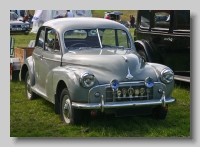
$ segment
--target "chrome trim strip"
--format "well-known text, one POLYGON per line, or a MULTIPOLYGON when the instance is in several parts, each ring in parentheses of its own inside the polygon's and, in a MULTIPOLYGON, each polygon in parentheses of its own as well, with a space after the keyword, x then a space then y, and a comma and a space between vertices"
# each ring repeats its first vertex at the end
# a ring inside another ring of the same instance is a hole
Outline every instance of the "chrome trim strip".
POLYGON ((164 106, 169 103, 172 103, 176 101, 176 99, 172 97, 167 98, 163 97, 160 99, 149 100, 135 101, 119 102, 108 102, 104 103, 104 102, 103 95, 100 103, 82 103, 72 102, 72 107, 78 109, 97 109, 103 111, 105 110, 103 109, 116 108, 124 108, 131 107, 148 106, 153 106, 160 105, 164 106))
MULTIPOLYGON (((74 65, 83 66, 90 66, 92 65, 87 65, 74 63, 62 61, 64 62, 61 63, 74 65)), ((55 60, 48 58, 43 57, 42 59, 48 60, 56 62, 61 62, 61 60, 55 60)), ((41 55, 39 55, 35 53, 32 53, 39 57, 41 55)))

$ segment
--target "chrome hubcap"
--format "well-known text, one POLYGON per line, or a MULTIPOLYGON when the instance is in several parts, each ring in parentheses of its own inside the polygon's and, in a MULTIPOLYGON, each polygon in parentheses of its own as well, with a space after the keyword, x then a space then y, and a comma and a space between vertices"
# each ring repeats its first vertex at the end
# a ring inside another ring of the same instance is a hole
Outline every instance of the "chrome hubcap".
POLYGON ((26 82, 27 88, 27 94, 28 98, 31 98, 31 88, 30 81, 30 77, 28 75, 27 80, 27 84, 26 82))
POLYGON ((62 104, 63 110, 63 116, 66 123, 70 123, 70 111, 71 113, 70 107, 70 103, 69 98, 66 94, 63 98, 63 106, 62 104))

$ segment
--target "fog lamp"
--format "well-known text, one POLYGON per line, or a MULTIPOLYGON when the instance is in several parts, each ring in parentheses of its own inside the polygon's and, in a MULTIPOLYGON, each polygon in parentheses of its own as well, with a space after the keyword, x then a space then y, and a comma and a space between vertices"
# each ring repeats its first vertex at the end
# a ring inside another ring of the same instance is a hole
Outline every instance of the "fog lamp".
POLYGON ((119 82, 118 81, 114 79, 114 81, 113 79, 110 83, 110 85, 113 90, 117 90, 119 86, 119 82))
POLYGON ((145 86, 148 88, 154 87, 153 86, 153 79, 149 77, 147 78, 146 78, 144 82, 145 82, 145 86))

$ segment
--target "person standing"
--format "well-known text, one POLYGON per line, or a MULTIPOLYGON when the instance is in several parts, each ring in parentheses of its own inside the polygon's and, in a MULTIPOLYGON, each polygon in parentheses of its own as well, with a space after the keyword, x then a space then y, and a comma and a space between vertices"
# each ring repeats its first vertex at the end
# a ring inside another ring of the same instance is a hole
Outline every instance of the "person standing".
POLYGON ((29 10, 25 10, 24 13, 24 22, 27 21, 28 21, 29 17, 29 10))
POLYGON ((69 18, 70 17, 74 17, 73 13, 69 10, 67 10, 67 17, 69 18))

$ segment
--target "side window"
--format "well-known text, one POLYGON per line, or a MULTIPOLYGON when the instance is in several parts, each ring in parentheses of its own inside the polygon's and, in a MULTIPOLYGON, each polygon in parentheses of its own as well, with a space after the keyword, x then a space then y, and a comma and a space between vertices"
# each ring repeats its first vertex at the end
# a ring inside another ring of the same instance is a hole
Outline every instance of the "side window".
POLYGON ((40 30, 39 29, 39 33, 38 31, 39 35, 38 40, 37 39, 36 46, 43 48, 44 44, 44 40, 45 32, 44 28, 40 30))
POLYGON ((154 28, 163 28, 167 29, 165 28, 169 29, 170 23, 170 11, 168 10, 155 10, 154 13, 154 28))
POLYGON ((102 45, 116 46, 115 39, 115 30, 107 29, 104 31, 100 31, 99 29, 99 32, 102 37, 102 45))
POLYGON ((175 12, 175 21, 176 19, 175 24, 175 29, 183 29, 190 30, 190 10, 178 10, 176 11, 175 12))
POLYGON ((46 32, 45 46, 45 50, 47 51, 54 52, 59 52, 60 48, 59 39, 58 35, 54 29, 48 29, 47 27, 46 32))
POLYGON ((130 43, 128 38, 126 37, 128 37, 126 32, 122 30, 117 30, 117 34, 118 38, 119 46, 122 46, 126 48, 130 48, 130 43))
POLYGON ((139 21, 140 22, 138 22, 140 26, 140 27, 144 28, 142 27, 147 28, 151 27, 150 26, 150 10, 141 10, 140 13, 139 18, 140 16, 139 21))

